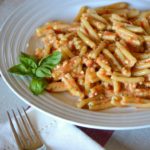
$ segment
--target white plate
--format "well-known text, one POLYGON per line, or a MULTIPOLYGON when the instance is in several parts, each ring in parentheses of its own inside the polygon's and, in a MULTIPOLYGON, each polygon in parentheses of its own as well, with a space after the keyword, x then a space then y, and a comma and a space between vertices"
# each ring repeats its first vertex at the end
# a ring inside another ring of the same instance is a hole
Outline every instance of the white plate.
MULTIPOLYGON (((43 0, 41 3, 37 0, 33 0, 31 1, 27 1, 12 14, 7 20, 3 26, 0 37, 0 66, 3 78, 7 84, 13 91, 16 94, 23 100, 29 104, 48 114, 67 120, 74 124, 93 128, 106 129, 133 129, 146 127, 150 126, 150 109, 146 109, 124 108, 119 108, 111 109, 100 112, 93 112, 85 110, 82 110, 75 108, 75 99, 71 96, 67 94, 60 94, 56 95, 47 93, 39 96, 34 96, 28 89, 28 78, 22 78, 11 75, 6 70, 13 65, 18 63, 18 56, 20 53, 20 51, 26 51, 26 46, 31 36, 34 34, 35 28, 49 20, 54 20, 58 19, 62 20, 71 21, 81 6, 85 5, 93 7, 107 4, 117 2, 117 0, 113 0, 109 1, 103 0, 99 1, 95 0, 72 0, 70 1, 66 0, 60 1, 62 0, 43 0)), ((123 0, 129 2, 133 6, 139 9, 150 9, 150 1, 138 0, 123 0)), ((36 44, 32 38, 31 41, 32 45, 35 46, 36 44)))

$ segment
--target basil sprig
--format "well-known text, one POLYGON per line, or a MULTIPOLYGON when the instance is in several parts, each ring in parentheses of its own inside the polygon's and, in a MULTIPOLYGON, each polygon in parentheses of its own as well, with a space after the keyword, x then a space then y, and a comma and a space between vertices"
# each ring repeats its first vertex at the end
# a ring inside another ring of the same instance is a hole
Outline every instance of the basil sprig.
POLYGON ((22 52, 19 57, 20 64, 15 65, 7 70, 11 73, 13 73, 19 75, 30 76, 32 79, 30 83, 29 88, 32 92, 33 94, 37 95, 42 93, 46 87, 48 83, 47 83, 46 79, 47 77, 51 77, 51 71, 56 65, 60 63, 62 55, 61 54, 59 51, 54 51, 52 54, 39 60, 38 60, 33 56, 31 56, 22 52))

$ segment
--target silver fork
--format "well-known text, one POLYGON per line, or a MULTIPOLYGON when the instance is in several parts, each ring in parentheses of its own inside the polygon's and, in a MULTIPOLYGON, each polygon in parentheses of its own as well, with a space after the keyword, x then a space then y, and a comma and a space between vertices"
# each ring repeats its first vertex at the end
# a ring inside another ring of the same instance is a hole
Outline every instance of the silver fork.
POLYGON ((18 146, 19 150, 37 150, 35 149, 42 150, 46 150, 46 147, 45 146, 40 139, 35 129, 31 123, 31 122, 24 108, 23 107, 24 117, 21 113, 19 109, 17 109, 19 115, 20 121, 19 120, 16 116, 15 112, 14 111, 13 109, 12 112, 14 117, 14 121, 15 121, 18 128, 18 130, 20 134, 17 134, 17 132, 12 121, 11 116, 10 118, 10 114, 7 110, 7 113, 11 129, 12 129, 16 142, 18 146))

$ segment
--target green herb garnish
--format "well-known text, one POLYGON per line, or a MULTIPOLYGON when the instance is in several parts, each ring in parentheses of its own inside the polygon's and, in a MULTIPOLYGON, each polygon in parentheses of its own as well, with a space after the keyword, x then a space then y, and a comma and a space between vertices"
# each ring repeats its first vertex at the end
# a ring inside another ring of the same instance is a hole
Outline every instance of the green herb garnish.
POLYGON ((60 63, 62 55, 61 56, 61 52, 57 51, 55 51, 50 55, 46 57, 39 60, 38 60, 33 56, 31 56, 22 52, 20 56, 19 57, 20 64, 14 66, 8 69, 9 72, 12 73, 19 75, 29 76, 33 79, 32 80, 30 83, 29 88, 32 92, 33 94, 37 95, 42 93, 47 86, 48 83, 47 82, 45 78, 50 77, 51 77, 51 71, 56 65, 60 63))

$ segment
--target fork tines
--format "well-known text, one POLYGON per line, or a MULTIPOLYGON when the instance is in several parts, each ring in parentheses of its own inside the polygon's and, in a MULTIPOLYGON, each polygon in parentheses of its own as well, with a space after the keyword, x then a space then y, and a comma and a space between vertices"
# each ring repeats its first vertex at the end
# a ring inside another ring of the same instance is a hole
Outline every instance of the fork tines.
POLYGON ((27 149, 31 148, 32 149, 40 147, 42 144, 42 143, 36 131, 31 123, 31 122, 24 108, 23 109, 23 116, 19 109, 17 109, 17 111, 19 116, 18 118, 14 110, 12 110, 12 113, 14 118, 14 122, 16 122, 16 125, 18 129, 19 133, 17 133, 17 129, 16 131, 15 126, 10 116, 10 114, 7 110, 7 113, 10 124, 12 130, 16 141, 19 148, 20 149, 27 149))

